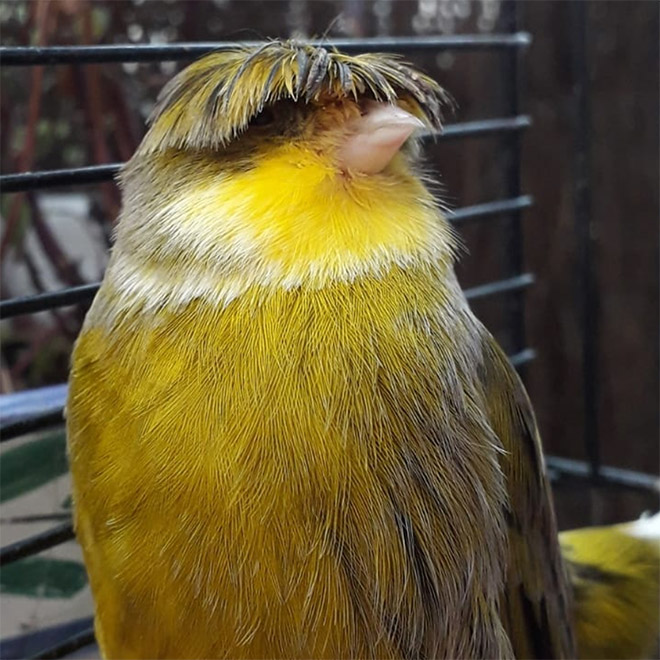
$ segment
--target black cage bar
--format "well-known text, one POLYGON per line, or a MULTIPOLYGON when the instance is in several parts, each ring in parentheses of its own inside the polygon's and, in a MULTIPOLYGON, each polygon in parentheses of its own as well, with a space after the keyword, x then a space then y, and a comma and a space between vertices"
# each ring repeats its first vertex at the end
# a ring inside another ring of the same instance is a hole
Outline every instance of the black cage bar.
MULTIPOLYGON (((437 51, 496 50, 505 52, 502 81, 507 96, 509 116, 447 125, 439 140, 473 137, 502 136, 507 157, 507 198, 457 209, 449 217, 453 223, 485 221, 496 215, 505 215, 508 219, 505 228, 505 278, 465 290, 469 300, 500 295, 506 308, 514 353, 509 358, 518 369, 532 361, 536 352, 525 344, 524 321, 524 290, 535 282, 533 274, 522 272, 522 212, 533 204, 532 198, 520 191, 520 133, 530 125, 530 117, 520 113, 520 56, 531 40, 529 35, 518 30, 515 2, 506 2, 504 8, 501 33, 485 35, 470 34, 448 36, 335 39, 330 44, 348 52, 385 51, 405 52, 418 51, 437 51)), ((181 43, 166 45, 136 45, 29 47, 0 47, 0 63, 5 66, 59 65, 119 62, 153 62, 191 59, 213 50, 231 47, 234 43, 181 43)), ((6 441, 43 429, 63 425, 62 412, 66 397, 66 386, 62 385, 26 392, 0 396, 0 424, 1 440, 6 441)), ((547 462, 551 478, 584 478, 636 489, 659 491, 658 479, 650 475, 599 465, 594 429, 590 428, 588 440, 590 463, 549 456, 547 462)), ((112 180, 121 167, 120 163, 47 171, 6 174, 0 177, 0 193, 7 194, 56 186, 82 186, 112 180)), ((89 304, 98 289, 98 282, 67 289, 0 301, 0 318, 4 319, 68 306, 89 304)), ((74 537, 72 523, 68 521, 52 529, 0 549, 0 565, 39 553, 74 537)), ((90 627, 34 656, 41 658, 63 657, 94 641, 93 629, 90 627)), ((582 219, 588 211, 586 192, 583 188, 578 199, 582 219)), ((586 113, 586 97, 580 96, 579 112, 586 113)), ((588 262, 583 272, 588 276, 588 262)))

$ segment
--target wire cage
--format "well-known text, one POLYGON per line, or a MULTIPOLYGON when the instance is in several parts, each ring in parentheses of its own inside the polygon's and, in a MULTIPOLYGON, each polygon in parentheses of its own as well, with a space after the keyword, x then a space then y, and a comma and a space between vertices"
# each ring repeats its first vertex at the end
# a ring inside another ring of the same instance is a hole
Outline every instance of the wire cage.
MULTIPOLYGON (((509 155, 504 198, 457 209, 450 216, 451 223, 482 222, 496 215, 507 218, 502 235, 506 248, 507 260, 505 277, 465 290, 468 300, 495 297, 504 306, 510 342, 514 349, 509 359, 521 372, 535 358, 534 348, 527 345, 525 334, 525 289, 534 284, 534 274, 523 270, 522 213, 533 205, 533 199, 521 189, 521 134, 531 123, 531 118, 521 112, 520 67, 532 36, 518 29, 515 2, 506 2, 504 8, 507 32, 445 36, 334 39, 329 43, 347 52, 392 51, 399 53, 485 50, 502 52, 506 63, 500 83, 506 91, 508 116, 448 124, 438 140, 458 140, 469 137, 499 136, 509 155)), ((582 308, 582 342, 585 390, 585 432, 586 462, 555 456, 545 457, 552 480, 576 478, 648 491, 658 492, 658 479, 652 475, 601 465, 598 442, 594 339, 596 333, 594 307, 596 301, 588 236, 589 208, 589 176, 588 165, 589 135, 587 73, 583 50, 578 47, 574 55, 577 134, 581 136, 574 155, 576 180, 581 181, 575 192, 576 229, 579 245, 579 295, 582 308)), ((226 43, 179 43, 167 45, 133 45, 34 47, 0 47, 0 63, 6 67, 54 66, 70 64, 182 61, 234 45, 226 43)), ((34 432, 62 425, 67 386, 63 384, 0 396, 0 430, 2 442, 8 442, 34 432)), ((46 171, 12 173, 0 176, 0 190, 3 195, 64 185, 82 186, 111 181, 122 165, 116 163, 46 171)), ((56 291, 2 300, 0 304, 0 318, 6 319, 72 305, 88 306, 100 286, 97 282, 56 291)), ((72 539, 75 535, 70 521, 45 532, 2 547, 0 551, 0 566, 37 554, 72 539)), ((84 629, 33 656, 37 658, 62 658, 95 641, 90 619, 84 629)), ((585 20, 583 3, 578 2, 574 16, 575 42, 583 41, 585 20)))

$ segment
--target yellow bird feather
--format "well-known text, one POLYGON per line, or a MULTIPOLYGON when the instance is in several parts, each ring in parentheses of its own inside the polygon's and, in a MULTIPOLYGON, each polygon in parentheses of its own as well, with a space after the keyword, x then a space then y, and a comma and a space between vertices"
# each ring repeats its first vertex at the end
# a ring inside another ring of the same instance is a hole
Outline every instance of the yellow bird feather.
POLYGON ((579 658, 586 659, 638 659, 658 657, 660 624, 660 514, 634 522, 604 527, 596 527, 567 531, 560 534, 562 554, 568 566, 575 603, 575 626, 579 658))

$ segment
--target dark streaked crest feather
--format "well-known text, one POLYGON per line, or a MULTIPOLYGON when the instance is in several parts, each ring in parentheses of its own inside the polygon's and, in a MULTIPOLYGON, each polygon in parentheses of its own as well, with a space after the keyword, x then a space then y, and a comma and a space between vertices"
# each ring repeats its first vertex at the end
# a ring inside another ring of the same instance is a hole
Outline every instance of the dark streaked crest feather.
POLYGON ((304 81, 306 80, 310 65, 310 59, 305 49, 299 48, 296 52, 297 65, 298 65, 297 73, 296 100, 301 97, 304 81))
MULTIPOLYGON (((240 66, 238 70, 234 75, 226 89, 223 95, 223 109, 226 109, 228 103, 236 86, 242 75, 248 68, 263 52, 269 48, 270 43, 266 42, 262 46, 258 47, 246 57, 244 61, 240 66)), ((272 65, 270 80, 276 71, 276 66, 272 65)), ((224 80, 218 91, 224 90, 224 80)), ((267 93, 267 88, 264 91, 264 98, 267 93)))
POLYGON ((337 78, 339 79, 342 91, 347 95, 354 94, 355 90, 350 69, 347 64, 337 59, 332 60, 337 73, 337 78))
POLYGON ((306 79, 304 83, 306 101, 310 101, 317 97, 322 85, 324 79, 328 72, 328 65, 330 61, 330 56, 325 48, 316 48, 310 59, 311 65, 306 79))
POLYGON ((254 48, 243 47, 212 53, 195 62, 178 74, 163 88, 150 118, 151 126, 137 153, 143 154, 172 147, 193 149, 220 148, 243 132, 252 118, 267 105, 285 99, 313 104, 365 95, 391 103, 401 102, 404 107, 424 121, 430 129, 439 129, 441 124, 441 105, 451 99, 436 82, 395 56, 384 54, 365 54, 353 56, 295 41, 271 41, 254 48))

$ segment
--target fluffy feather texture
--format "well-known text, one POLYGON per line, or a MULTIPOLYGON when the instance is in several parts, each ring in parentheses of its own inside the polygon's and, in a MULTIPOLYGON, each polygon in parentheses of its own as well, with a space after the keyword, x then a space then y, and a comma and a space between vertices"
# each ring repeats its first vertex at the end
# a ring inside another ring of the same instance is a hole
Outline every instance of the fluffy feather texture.
POLYGON ((374 96, 410 108, 436 123, 441 88, 397 60, 376 56, 349 57, 288 42, 208 56, 182 73, 164 90, 152 128, 122 176, 124 202, 111 262, 74 351, 68 411, 68 430, 77 528, 95 596, 97 633, 105 657, 263 658, 572 657, 570 610, 534 417, 520 382, 495 342, 471 313, 453 274, 454 243, 450 230, 418 174, 412 149, 404 149, 381 173, 364 176, 338 169, 336 155, 350 122, 374 96))

